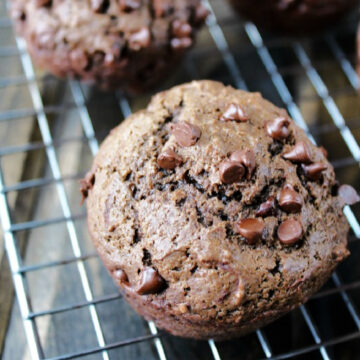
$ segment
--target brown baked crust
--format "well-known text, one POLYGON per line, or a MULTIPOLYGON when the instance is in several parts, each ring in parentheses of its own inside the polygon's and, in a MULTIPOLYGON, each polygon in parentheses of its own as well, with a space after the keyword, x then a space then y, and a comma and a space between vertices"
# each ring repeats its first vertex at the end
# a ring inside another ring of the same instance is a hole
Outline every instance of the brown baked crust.
POLYGON ((190 48, 194 41, 196 32, 206 18, 206 12, 199 0, 53 0, 11 0, 11 14, 18 31, 26 39, 30 53, 39 65, 60 77, 69 76, 96 83, 104 89, 119 88, 132 92, 140 92, 153 86, 168 74, 170 69, 176 65, 186 50, 190 48))
POLYGON ((358 0, 289 0, 259 0, 255 1, 249 0, 229 0, 236 9, 243 15, 260 26, 282 32, 298 34, 299 35, 323 30, 339 21, 348 11, 354 8, 356 4, 360 4, 358 0))
POLYGON ((88 224, 93 241, 104 263, 132 307, 148 319, 175 335, 197 338, 227 339, 242 335, 266 324, 304 302, 323 285, 334 269, 349 253, 346 248, 348 225, 342 213, 343 201, 335 195, 337 186, 333 169, 321 149, 314 146, 284 111, 263 99, 259 93, 249 93, 211 81, 195 81, 156 95, 147 108, 132 115, 113 131, 104 142, 94 162, 87 191, 88 224), (250 150, 255 158, 255 168, 240 180, 231 184, 223 184, 219 167, 235 150, 250 150), (237 231, 238 221, 245 218, 255 218, 264 223, 263 236, 251 245, 237 231), (277 235, 278 226, 288 219, 295 219, 302 225, 303 235, 292 245, 284 245, 277 235), (300 212, 283 211, 285 195, 279 196, 286 184, 303 199, 300 212), (141 285, 143 273, 149 267, 157 271, 157 291, 141 296, 137 290, 141 285), (174 169, 166 170, 160 168, 156 159, 167 149, 172 149, 179 156, 174 169), (196 144, 185 143, 173 129, 186 122, 196 129, 191 133, 196 144), (304 163, 322 163, 324 169, 315 181, 305 176, 304 164, 299 162, 300 157, 304 163), (274 198, 275 208, 260 217, 256 215, 260 205, 270 198, 274 198), (241 107, 244 121, 230 120, 229 105, 241 107), (272 121, 280 117, 287 118, 283 123, 288 127, 274 135, 272 121), (307 149, 306 157, 298 152, 295 158, 291 152, 298 143, 307 149))

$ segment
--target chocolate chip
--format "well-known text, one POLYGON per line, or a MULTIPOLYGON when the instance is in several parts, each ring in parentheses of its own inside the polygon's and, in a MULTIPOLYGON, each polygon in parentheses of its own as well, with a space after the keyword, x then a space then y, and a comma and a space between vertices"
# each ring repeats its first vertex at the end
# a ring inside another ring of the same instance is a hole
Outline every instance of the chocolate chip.
POLYGON ((192 46, 192 42, 193 42, 191 38, 186 37, 184 38, 173 38, 170 43, 171 47, 175 50, 183 50, 188 48, 192 46))
POLYGON ((302 168, 305 174, 305 176, 311 180, 319 180, 322 176, 322 172, 328 167, 324 164, 320 163, 313 163, 315 164, 307 165, 302 164, 302 168))
POLYGON ((290 133, 288 127, 290 123, 290 120, 286 117, 280 116, 282 117, 278 117, 271 121, 267 122, 266 127, 268 135, 272 137, 274 139, 279 140, 284 139, 288 137, 290 133))
POLYGON ((246 122, 250 118, 248 116, 240 105, 233 103, 232 102, 227 108, 224 113, 220 116, 220 120, 225 122, 230 121, 242 122, 246 122))
POLYGON ((178 166, 182 163, 182 158, 178 155, 171 149, 167 149, 158 156, 157 162, 159 166, 163 169, 169 169, 169 170, 173 169, 178 166))
POLYGON ((35 3, 36 6, 39 7, 46 6, 50 6, 52 4, 52 0, 36 0, 35 3))
POLYGON ((166 282, 165 281, 156 270, 151 267, 147 267, 142 271, 141 283, 137 290, 136 291, 139 295, 143 295, 154 294, 161 292, 166 286, 166 282))
POLYGON ((290 184, 286 184, 282 189, 280 193, 279 200, 279 205, 281 209, 289 213, 295 213, 300 212, 301 208, 303 204, 303 200, 302 196, 293 189, 293 188, 290 184))
POLYGON ((173 35, 177 38, 190 38, 192 33, 192 29, 191 25, 181 20, 177 19, 172 23, 172 31, 173 35))
POLYGON ((196 7, 194 17, 194 21, 196 25, 201 25, 206 19, 209 14, 209 10, 204 6, 201 4, 196 7))
POLYGON ((353 205, 356 203, 360 202, 360 197, 356 191, 352 186, 348 185, 344 184, 346 185, 341 185, 338 190, 338 196, 343 200, 345 204, 349 205, 353 205))
POLYGON ((302 236, 302 227, 299 221, 298 221, 294 219, 288 219, 281 223, 282 224, 278 227, 277 234, 277 235, 281 243, 285 245, 292 245, 299 241, 302 236))
POLYGON ((235 182, 237 182, 241 180, 245 174, 245 170, 244 166, 240 163, 229 160, 225 160, 219 165, 220 177, 221 181, 226 184, 231 184, 235 182))
POLYGON ((76 48, 70 52, 70 61, 72 66, 76 71, 81 72, 85 70, 88 67, 89 63, 89 59, 87 55, 83 49, 79 48, 76 48))
POLYGON ((99 13, 105 13, 107 10, 110 4, 110 0, 91 0, 91 8, 94 12, 99 13))
POLYGON ((332 256, 333 260, 337 262, 341 262, 350 255, 350 251, 347 249, 345 244, 339 244, 334 247, 332 251, 332 256))
POLYGON ((93 169, 91 169, 85 176, 84 178, 80 180, 80 191, 82 195, 82 199, 81 204, 83 204, 83 203, 88 196, 89 190, 91 190, 92 189, 94 184, 95 184, 95 170, 93 169))
POLYGON ((300 140, 291 150, 281 156, 285 159, 297 163, 304 163, 306 164, 311 163, 311 155, 309 146, 304 142, 300 140))
POLYGON ((243 219, 238 222, 235 227, 235 230, 246 239, 246 242, 251 245, 255 243, 257 240, 261 239, 264 229, 265 226, 263 220, 259 219, 247 218, 249 219, 243 219))
POLYGON ((129 12, 137 9, 140 8, 141 4, 141 0, 118 0, 119 6, 121 11, 129 12))
POLYGON ((321 146, 317 148, 321 151, 325 158, 328 158, 328 153, 326 149, 322 146, 321 146))
POLYGON ((249 180, 253 172, 256 167, 256 164, 254 152, 251 150, 239 150, 234 152, 230 155, 230 160, 234 162, 237 162, 241 164, 246 167, 247 173, 247 177, 249 180))
POLYGON ((142 48, 149 46, 151 39, 151 35, 150 30, 146 27, 142 27, 141 29, 131 35, 129 39, 129 47, 132 49, 136 51, 140 50, 142 48))
POLYGON ((114 271, 113 272, 112 274, 115 279, 120 285, 123 284, 127 284, 129 283, 127 274, 122 269, 118 269, 114 271))
POLYGON ((256 216, 266 217, 267 216, 276 214, 275 213, 275 201, 274 197, 269 197, 266 201, 260 205, 256 213, 256 216))
POLYGON ((201 131, 199 127, 195 125, 191 124, 187 122, 179 122, 181 123, 176 123, 170 124, 170 131, 175 137, 176 141, 180 146, 187 147, 195 145, 201 135, 201 131))

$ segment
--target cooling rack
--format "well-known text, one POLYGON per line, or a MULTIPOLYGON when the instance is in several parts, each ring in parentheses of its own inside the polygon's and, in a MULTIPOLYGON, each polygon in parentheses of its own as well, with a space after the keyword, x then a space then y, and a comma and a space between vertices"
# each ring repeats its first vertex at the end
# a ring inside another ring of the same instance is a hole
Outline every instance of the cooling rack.
MULTIPOLYGON (((159 331, 152 322, 146 322, 136 315, 123 300, 98 260, 87 235, 85 210, 80 205, 78 181, 89 167, 101 141, 109 130, 133 111, 145 106, 151 94, 134 98, 118 93, 105 94, 75 81, 58 80, 35 69, 22 39, 16 38, 6 14, 6 2, 0 0, 0 212, 5 246, 9 262, 18 305, 14 306, 3 354, 4 358, 61 359, 231 359, 355 359, 360 352, 360 319, 358 308, 360 297, 360 267, 356 258, 360 253, 359 207, 345 207, 345 214, 351 227, 349 245, 352 255, 337 270, 324 288, 304 305, 272 324, 238 340, 218 343, 179 339, 159 331), (27 347, 23 348, 20 331, 25 333, 27 347), (3 136, 9 132, 20 136, 3 136), (20 318, 22 327, 17 327, 20 318)), ((353 185, 359 192, 360 132, 360 107, 357 94, 358 80, 355 69, 355 37, 357 22, 355 14, 330 32, 307 39, 289 39, 262 32, 253 24, 240 20, 222 0, 203 1, 210 11, 206 27, 199 35, 199 41, 177 72, 169 77, 162 88, 193 79, 210 78, 250 91, 261 91, 266 98, 287 109, 292 117, 308 134, 313 141, 327 148, 339 180, 353 185)))

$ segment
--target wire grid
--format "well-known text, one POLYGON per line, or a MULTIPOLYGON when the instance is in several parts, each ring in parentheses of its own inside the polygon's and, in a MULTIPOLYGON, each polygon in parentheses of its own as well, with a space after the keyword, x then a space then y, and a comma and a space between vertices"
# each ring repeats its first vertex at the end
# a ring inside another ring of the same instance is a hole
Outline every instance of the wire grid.
MULTIPOLYGON (((33 359, 59 359, 84 358, 91 354, 103 359, 119 358, 110 352, 114 349, 146 342, 153 342, 156 357, 162 360, 173 358, 168 353, 168 346, 164 345, 170 337, 158 331, 153 322, 147 322, 148 330, 145 334, 108 343, 104 334, 105 325, 100 319, 98 307, 117 300, 122 296, 116 292, 99 296, 94 295, 90 272, 85 262, 96 257, 94 253, 84 253, 81 246, 82 236, 77 227, 76 222, 85 218, 85 213, 74 213, 67 189, 66 181, 76 181, 82 174, 63 174, 58 156, 59 145, 75 142, 87 143, 92 155, 98 151, 98 143, 93 126, 100 120, 92 118, 86 98, 87 89, 75 81, 68 82, 72 100, 66 106, 76 109, 84 136, 64 138, 59 142, 52 134, 50 114, 60 112, 64 109, 45 105, 39 82, 45 80, 36 73, 23 40, 16 37, 16 46, 0 46, 0 58, 14 57, 20 60, 23 72, 14 77, 0 77, 0 89, 6 89, 11 86, 27 86, 32 104, 32 108, 12 109, 0 112, 0 122, 14 121, 27 116, 36 118, 41 136, 41 142, 0 147, 0 158, 14 154, 42 149, 45 153, 50 171, 49 176, 24 181, 6 186, 4 168, 0 168, 0 211, 5 243, 30 352, 33 359), (97 345, 75 351, 48 356, 44 350, 36 319, 78 310, 88 310, 91 331, 95 334, 97 345), (33 310, 31 288, 27 280, 27 274, 71 264, 75 265, 85 300, 41 310, 33 310), (65 224, 73 255, 64 258, 29 265, 25 264, 18 248, 17 233, 49 226, 56 224, 65 224), (53 185, 58 197, 61 215, 53 218, 18 222, 14 220, 8 201, 9 194, 35 188, 43 188, 49 185, 53 185)), ((235 17, 216 19, 223 5, 221 0, 203 1, 211 12, 207 22, 207 32, 211 37, 213 44, 199 51, 195 49, 184 62, 185 79, 204 77, 201 65, 216 57, 220 59, 220 65, 205 75, 231 83, 240 88, 254 90, 254 86, 259 86, 259 79, 255 80, 257 71, 255 67, 245 66, 240 53, 251 53, 256 56, 265 81, 273 86, 270 92, 276 103, 287 108, 292 117, 309 135, 314 142, 322 135, 337 131, 349 155, 332 161, 337 171, 350 167, 358 168, 360 157, 359 137, 360 111, 356 112, 359 117, 348 119, 336 100, 337 93, 329 90, 327 78, 312 59, 313 49, 308 41, 279 39, 260 33, 256 26, 248 22, 244 23, 235 17), (300 73, 301 81, 308 81, 314 90, 313 94, 303 96, 317 99, 317 103, 322 105, 330 120, 329 124, 309 127, 299 103, 304 99, 294 99, 292 88, 286 78, 287 74, 300 73), (277 56, 276 51, 279 47, 292 52, 291 66, 281 64, 282 56, 277 56), (240 51, 233 45, 245 37, 248 44, 240 51), (238 40, 233 41, 234 29, 242 33, 238 40)), ((359 294, 351 292, 360 288, 360 276, 345 283, 336 271, 332 277, 332 284, 313 297, 313 301, 326 299, 334 295, 339 296, 353 322, 352 331, 336 336, 326 336, 318 329, 322 323, 313 319, 315 312, 309 310, 309 304, 301 306, 299 312, 311 339, 305 346, 292 347, 280 352, 278 345, 272 344, 273 335, 270 328, 256 331, 257 343, 251 342, 246 358, 284 359, 294 357, 330 359, 341 353, 333 350, 337 345, 358 342, 360 338, 360 319, 355 299, 359 294)), ((340 91, 355 97, 358 81, 352 59, 342 48, 338 35, 342 28, 313 40, 327 45, 331 55, 331 61, 339 66, 347 83, 340 91)), ((226 345, 209 340, 208 345, 208 358, 220 359, 235 358, 229 349, 246 346, 244 341, 231 342, 226 345)), ((350 246, 360 238, 360 226, 358 218, 349 206, 344 211, 352 230, 350 246)), ((132 100, 117 92, 116 99, 124 118, 132 112, 132 100)), ((350 37, 355 34, 355 20, 343 26, 350 37)), ((0 31, 12 26, 7 18, 0 18, 0 31)))

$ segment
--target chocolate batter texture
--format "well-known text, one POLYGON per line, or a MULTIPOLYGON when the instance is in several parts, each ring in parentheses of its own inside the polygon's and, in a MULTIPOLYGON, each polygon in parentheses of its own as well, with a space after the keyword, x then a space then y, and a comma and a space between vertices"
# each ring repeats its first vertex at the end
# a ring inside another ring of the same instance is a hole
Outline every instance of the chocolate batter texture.
POLYGON ((154 85, 162 78, 178 63, 185 51, 192 47, 197 29, 202 25, 207 15, 207 10, 200 5, 200 0, 51 0, 11 0, 11 14, 18 31, 26 39, 29 51, 38 64, 60 77, 69 76, 96 83, 105 89, 120 88, 133 92, 140 92, 154 85))
POLYGON ((347 12, 355 7, 360 2, 357 0, 259 0, 255 1, 251 0, 230 0, 233 6, 243 15, 260 26, 283 32, 288 32, 301 35, 302 34, 323 30, 339 21, 347 12))
POLYGON ((195 81, 156 95, 147 108, 132 115, 111 132, 102 145, 91 170, 82 183, 82 191, 87 200, 89 230, 98 253, 130 305, 146 318, 175 335, 204 339, 227 339, 245 334, 268 323, 303 303, 324 284, 338 263, 348 256, 347 239, 348 225, 342 212, 343 205, 357 202, 360 198, 351 186, 338 187, 332 167, 326 158, 324 150, 313 145, 302 130, 295 125, 286 112, 263 99, 259 93, 249 93, 211 81, 195 81), (306 169, 317 164, 315 172, 306 169))

